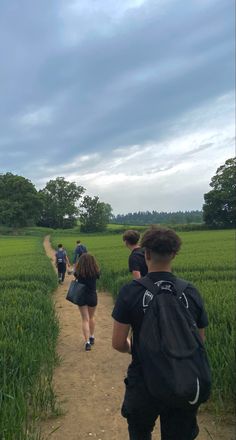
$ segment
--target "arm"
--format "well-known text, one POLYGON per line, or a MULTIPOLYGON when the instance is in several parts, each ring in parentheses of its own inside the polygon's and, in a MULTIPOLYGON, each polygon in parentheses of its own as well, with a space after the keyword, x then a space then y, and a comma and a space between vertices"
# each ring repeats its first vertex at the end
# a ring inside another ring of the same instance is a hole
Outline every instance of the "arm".
POLYGON ((70 262, 66 251, 64 249, 64 257, 66 262, 67 263, 65 264, 70 266, 70 262))
POLYGON ((199 330, 199 334, 203 342, 205 342, 206 337, 205 336, 205 330, 206 329, 202 328, 197 329, 199 330))
POLYGON ((131 343, 129 338, 128 337, 130 326, 129 324, 124 324, 114 320, 113 330, 112 341, 112 347, 116 350, 122 353, 131 353, 131 343))
POLYGON ((129 270, 132 274, 133 279, 137 279, 141 278, 140 267, 140 265, 136 255, 133 253, 131 253, 130 257, 129 255, 129 260, 128 262, 129 266, 129 270))
POLYGON ((73 262, 73 264, 76 264, 77 258, 77 247, 74 251, 73 262))
POLYGON ((136 270, 133 270, 132 273, 133 279, 137 279, 141 278, 141 275, 140 271, 136 270))

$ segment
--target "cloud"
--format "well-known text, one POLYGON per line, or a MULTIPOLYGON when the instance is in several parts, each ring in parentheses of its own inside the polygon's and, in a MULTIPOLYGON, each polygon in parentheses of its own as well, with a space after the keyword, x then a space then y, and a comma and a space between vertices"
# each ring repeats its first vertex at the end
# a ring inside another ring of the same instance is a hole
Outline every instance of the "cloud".
MULTIPOLYGON (((64 175, 87 185, 88 190, 105 198, 118 210, 134 209, 140 202, 144 207, 150 202, 150 181, 169 189, 165 179, 186 195, 192 176, 196 176, 193 192, 200 195, 196 199, 190 194, 184 198, 187 207, 194 199, 198 208, 201 204, 203 190, 215 166, 232 154, 234 84, 233 65, 233 7, 230 1, 200 0, 178 2, 174 0, 118 0, 105 0, 89 2, 84 0, 42 0, 36 4, 26 0, 18 4, 2 0, 0 7, 0 49, 4 56, 3 66, 0 72, 1 105, 0 110, 0 164, 2 172, 9 171, 27 175, 40 186, 53 176, 64 175), (202 166, 201 183, 197 178, 202 166), (120 199, 116 184, 123 193, 120 199), (125 185, 129 185, 129 191, 125 191, 125 185)), ((168 192, 162 200, 168 204, 168 192)))
MULTIPOLYGON (((166 138, 164 141, 150 144, 130 145, 123 148, 114 148, 108 156, 105 152, 98 154, 89 154, 85 157, 77 156, 73 163, 69 162, 62 165, 58 168, 48 168, 43 163, 42 170, 38 169, 40 174, 48 172, 48 176, 55 177, 63 174, 69 181, 75 181, 86 188, 88 193, 92 195, 99 195, 100 199, 111 204, 115 213, 120 213, 137 210, 149 210, 154 209, 172 211, 180 209, 201 209, 203 202, 203 194, 209 190, 209 183, 217 168, 228 158, 234 155, 234 127, 228 113, 220 114, 219 109, 223 104, 223 110, 227 100, 225 96, 215 101, 213 114, 210 118, 208 106, 202 108, 196 119, 197 123, 194 130, 191 126, 192 114, 189 114, 189 120, 185 120, 182 129, 180 124, 178 136, 166 138), (219 134, 217 126, 225 127, 219 134), (206 119, 206 125, 201 123, 201 118, 206 119), (183 130, 187 124, 187 130, 183 130)), ((48 179, 44 178, 43 180, 38 179, 38 185, 43 186, 48 179)))
POLYGON ((21 115, 17 118, 20 125, 24 127, 33 128, 38 126, 42 126, 49 125, 52 123, 52 114, 53 112, 51 108, 47 107, 43 107, 37 109, 31 110, 21 115))

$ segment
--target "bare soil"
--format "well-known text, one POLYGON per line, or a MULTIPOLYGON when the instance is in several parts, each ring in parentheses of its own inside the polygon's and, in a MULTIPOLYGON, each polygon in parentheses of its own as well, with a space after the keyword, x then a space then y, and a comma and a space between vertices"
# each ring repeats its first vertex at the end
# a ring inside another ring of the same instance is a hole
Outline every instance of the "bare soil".
MULTIPOLYGON (((67 275, 64 284, 59 286, 55 292, 54 297, 56 310, 59 318, 61 330, 57 349, 61 360, 60 365, 55 369, 54 380, 54 388, 63 414, 43 422, 41 428, 45 438, 51 440, 84 440, 88 439, 105 440, 128 440, 126 420, 119 414, 124 391, 124 386, 123 382, 130 359, 129 355, 119 353, 113 350, 111 346, 112 321, 111 314, 113 304, 111 296, 107 293, 99 292, 99 302, 96 314, 96 328, 95 332, 96 342, 91 352, 85 352, 84 349, 79 310, 76 306, 66 301, 65 297, 69 283, 74 277, 67 275)), ((235 440, 235 428, 233 424, 218 424, 211 415, 201 411, 199 418, 200 432, 198 440, 235 440)), ((44 242, 45 251, 54 264, 54 251, 47 236, 44 242)), ((160 440, 158 422, 153 435, 153 439, 160 440)))

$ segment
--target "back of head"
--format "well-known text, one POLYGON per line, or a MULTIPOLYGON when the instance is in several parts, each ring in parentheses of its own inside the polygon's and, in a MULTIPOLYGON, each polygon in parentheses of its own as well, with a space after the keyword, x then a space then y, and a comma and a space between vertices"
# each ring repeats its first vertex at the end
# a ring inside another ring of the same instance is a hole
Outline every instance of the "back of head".
POLYGON ((79 257, 79 262, 77 266, 76 271, 80 276, 84 278, 91 277, 96 277, 99 273, 99 267, 94 256, 89 253, 84 253, 79 257))
POLYGON ((58 249, 62 249, 63 247, 64 246, 60 243, 59 245, 58 243, 58 249))
POLYGON ((162 260, 164 261, 172 258, 177 254, 180 249, 181 245, 181 240, 174 230, 168 228, 160 227, 155 227, 153 226, 145 232, 142 238, 141 242, 141 246, 145 248, 145 250, 149 251, 153 259, 162 260))
POLYGON ((82 242, 79 240, 76 241, 77 245, 78 245, 82 242))
POLYGON ((140 233, 138 231, 134 230, 128 230, 124 232, 123 237, 123 241, 127 242, 128 244, 133 245, 137 244, 140 238, 140 233))

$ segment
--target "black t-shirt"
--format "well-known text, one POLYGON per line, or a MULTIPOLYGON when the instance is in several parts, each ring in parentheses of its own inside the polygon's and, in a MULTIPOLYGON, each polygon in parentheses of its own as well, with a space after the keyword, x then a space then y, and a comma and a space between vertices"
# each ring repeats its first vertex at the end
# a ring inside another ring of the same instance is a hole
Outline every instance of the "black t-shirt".
POLYGON ((89 294, 96 294, 96 281, 99 277, 99 273, 97 276, 84 278, 80 276, 75 273, 76 274, 74 274, 77 279, 81 284, 85 284, 88 289, 87 290, 89 294))
POLYGON ((140 272, 142 277, 146 275, 148 271, 148 270, 145 259, 144 251, 142 248, 138 247, 134 249, 133 250, 130 255, 129 258, 128 265, 129 263, 129 272, 135 271, 139 271, 140 272))
MULTIPOLYGON (((133 280, 132 282, 123 286, 120 291, 118 296, 111 316, 117 321, 124 324, 130 324, 132 329, 132 363, 129 368, 134 368, 140 365, 136 349, 145 309, 148 305, 148 297, 150 297, 144 287, 133 280)), ((203 300, 195 287, 190 282, 184 291, 188 302, 189 309, 199 329, 208 326, 208 320, 206 312, 204 308, 203 300)), ((164 280, 174 283, 176 278, 171 272, 152 272, 147 274, 153 282, 164 280)))

